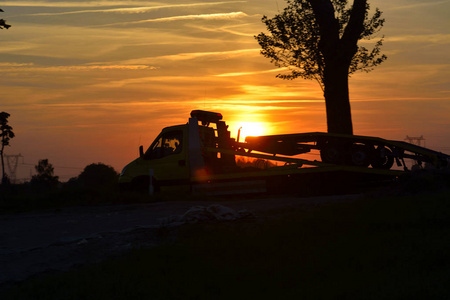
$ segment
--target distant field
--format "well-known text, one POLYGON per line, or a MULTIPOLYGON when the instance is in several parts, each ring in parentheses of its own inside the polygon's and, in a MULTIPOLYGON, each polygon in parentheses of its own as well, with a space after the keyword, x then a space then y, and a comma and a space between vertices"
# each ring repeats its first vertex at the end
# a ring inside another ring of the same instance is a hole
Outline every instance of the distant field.
POLYGON ((99 264, 81 267, 69 272, 44 275, 26 281, 0 297, 2 299, 450 299, 450 288, 448 284, 450 273, 450 191, 444 189, 437 193, 427 192, 406 196, 373 196, 351 202, 330 203, 325 205, 283 209, 246 221, 181 226, 177 242, 148 249, 137 249, 119 258, 111 259, 99 264))

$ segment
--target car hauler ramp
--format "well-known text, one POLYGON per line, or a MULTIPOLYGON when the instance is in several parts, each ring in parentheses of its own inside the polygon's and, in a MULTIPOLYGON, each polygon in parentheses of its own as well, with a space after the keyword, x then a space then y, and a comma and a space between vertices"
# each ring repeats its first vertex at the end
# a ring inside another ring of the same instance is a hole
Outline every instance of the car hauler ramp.
POLYGON ((291 156, 307 153, 314 149, 319 149, 322 162, 327 163, 343 165, 343 164, 364 167, 372 166, 377 169, 390 169, 395 161, 398 166, 403 166, 406 171, 404 159, 407 158, 415 160, 419 165, 423 162, 431 164, 437 168, 443 168, 448 167, 450 160, 450 156, 436 151, 408 143, 399 141, 393 141, 375 137, 312 132, 308 133, 289 134, 251 137, 246 137, 245 143, 239 143, 239 147, 246 149, 250 152, 254 151, 291 156))
POLYGON ((265 154, 206 147, 204 151, 208 153, 217 153, 240 156, 257 159, 280 162, 282 165, 275 165, 261 169, 257 168, 243 169, 217 174, 206 174, 191 178, 192 192, 210 195, 221 195, 257 193, 293 193, 306 196, 329 194, 352 193, 356 192, 363 186, 375 185, 384 182, 392 182, 397 178, 405 173, 404 171, 366 168, 354 166, 332 164, 290 157, 277 156, 265 154))

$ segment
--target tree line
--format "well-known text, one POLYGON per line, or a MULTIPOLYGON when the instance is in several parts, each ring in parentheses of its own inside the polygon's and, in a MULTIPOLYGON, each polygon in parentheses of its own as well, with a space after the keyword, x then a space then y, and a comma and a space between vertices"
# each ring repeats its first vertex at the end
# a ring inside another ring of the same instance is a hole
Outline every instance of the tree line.
MULTIPOLYGON (((102 163, 94 163, 85 167, 79 176, 70 179, 68 184, 77 184, 83 187, 90 188, 105 186, 111 186, 117 183, 118 179, 118 174, 112 167, 102 163)), ((46 187, 50 188, 55 187, 60 184, 59 177, 54 175, 54 168, 48 159, 41 159, 35 167, 36 172, 37 174, 32 176, 30 183, 32 185, 46 187)), ((5 147, 10 145, 10 140, 15 137, 12 127, 8 123, 10 114, 6 112, 0 112, 0 130, 1 144, 0 153, 2 169, 2 185, 7 185, 11 183, 9 178, 5 171, 4 152, 5 147)))
MULTIPOLYGON (((117 184, 119 175, 112 166, 101 163, 92 163, 85 167, 81 173, 76 177, 71 178, 66 184, 69 185, 76 185, 82 188, 98 188, 111 187, 117 184)), ((49 163, 48 159, 41 159, 35 167, 37 174, 32 176, 29 184, 34 185, 41 186, 50 188, 58 186, 60 184, 59 177, 54 175, 54 167, 49 163)))

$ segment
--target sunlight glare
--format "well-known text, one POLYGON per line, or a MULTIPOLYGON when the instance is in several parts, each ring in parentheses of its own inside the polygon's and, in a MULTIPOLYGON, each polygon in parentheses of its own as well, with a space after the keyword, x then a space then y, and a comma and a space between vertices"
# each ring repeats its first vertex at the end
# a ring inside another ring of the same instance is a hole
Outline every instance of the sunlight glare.
POLYGON ((260 122, 241 122, 239 128, 241 128, 240 135, 240 141, 243 142, 247 136, 256 136, 267 135, 267 131, 264 125, 264 123, 260 122))

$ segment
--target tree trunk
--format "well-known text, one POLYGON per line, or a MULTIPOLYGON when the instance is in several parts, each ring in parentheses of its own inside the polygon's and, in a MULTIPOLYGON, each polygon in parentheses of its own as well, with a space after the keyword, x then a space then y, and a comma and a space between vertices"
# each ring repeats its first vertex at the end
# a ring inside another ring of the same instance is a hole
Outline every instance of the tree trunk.
POLYGON ((349 98, 348 77, 348 65, 344 63, 332 64, 327 66, 324 75, 324 84, 325 86, 324 93, 326 108, 328 133, 353 134, 350 102, 349 98))
POLYGON ((4 146, 2 143, 2 146, 0 150, 1 161, 2 169, 2 178, 0 184, 3 184, 5 180, 5 171, 4 158, 3 154, 4 146))
POLYGON ((364 28, 364 21, 367 5, 366 7, 367 0, 354 0, 350 18, 343 35, 341 39, 339 37, 339 26, 331 0, 309 0, 319 26, 320 37, 319 48, 323 55, 325 64, 323 77, 324 93, 326 105, 328 132, 332 133, 349 134, 353 134, 348 83, 349 67, 353 57, 357 51, 357 43, 364 28))

